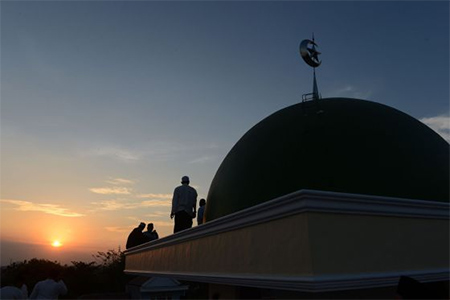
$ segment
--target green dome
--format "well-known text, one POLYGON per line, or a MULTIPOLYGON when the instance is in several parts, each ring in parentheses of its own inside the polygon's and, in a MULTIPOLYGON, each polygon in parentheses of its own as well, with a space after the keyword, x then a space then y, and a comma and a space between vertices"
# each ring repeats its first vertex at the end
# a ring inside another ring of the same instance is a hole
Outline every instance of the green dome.
POLYGON ((220 166, 210 186, 205 216, 208 221, 302 189, 307 189, 447 202, 449 201, 449 144, 435 132, 419 121, 406 114, 385 105, 363 100, 343 98, 328 98, 294 105, 278 111, 258 123, 243 136, 230 151, 220 166))

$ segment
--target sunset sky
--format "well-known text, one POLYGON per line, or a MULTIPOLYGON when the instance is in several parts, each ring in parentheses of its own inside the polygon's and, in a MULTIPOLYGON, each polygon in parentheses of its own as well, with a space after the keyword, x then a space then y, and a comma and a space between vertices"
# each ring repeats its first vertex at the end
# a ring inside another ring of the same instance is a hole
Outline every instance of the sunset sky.
POLYGON ((302 94, 312 92, 312 69, 303 62, 298 53, 299 43, 314 33, 323 63, 317 70, 318 87, 323 97, 355 97, 389 105, 423 121, 449 141, 449 1, 381 1, 309 2, 303 1, 257 2, 175 1, 163 2, 137 1, 1 1, 1 264, 36 256, 63 261, 86 260, 95 252, 124 247, 128 234, 140 221, 153 222, 161 237, 172 233, 173 223, 169 216, 172 193, 183 175, 189 175, 200 197, 206 198, 211 181, 224 157, 243 134, 259 121, 278 110, 301 101, 302 94), (51 247, 55 239, 62 243, 61 247, 51 247))

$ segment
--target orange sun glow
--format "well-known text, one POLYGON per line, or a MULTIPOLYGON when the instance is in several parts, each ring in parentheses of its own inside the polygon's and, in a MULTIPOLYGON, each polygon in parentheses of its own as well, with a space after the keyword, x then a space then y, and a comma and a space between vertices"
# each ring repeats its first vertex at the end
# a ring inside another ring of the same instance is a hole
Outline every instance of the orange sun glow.
POLYGON ((53 241, 51 245, 54 247, 61 247, 62 245, 60 241, 56 240, 54 241, 53 241))

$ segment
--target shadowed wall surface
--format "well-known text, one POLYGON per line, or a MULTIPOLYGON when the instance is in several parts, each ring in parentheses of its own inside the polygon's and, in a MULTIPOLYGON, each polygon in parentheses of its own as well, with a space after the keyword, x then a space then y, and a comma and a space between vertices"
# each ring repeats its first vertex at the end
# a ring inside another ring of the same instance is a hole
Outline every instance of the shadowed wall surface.
POLYGON ((434 282, 447 281, 449 276, 449 203, 307 190, 301 190, 177 233, 127 250, 125 273, 143 276, 166 276, 181 280, 236 286, 244 286, 281 290, 294 290, 304 292, 319 292, 362 289, 397 285, 400 276, 410 276, 421 282, 434 282))
POLYGON ((364 100, 344 98, 328 98, 294 105, 274 113, 257 124, 246 133, 229 152, 219 168, 213 180, 209 191, 205 217, 207 221, 229 214, 301 189, 310 189, 328 191, 449 202, 449 144, 435 132, 421 122, 402 112, 388 106, 364 100))

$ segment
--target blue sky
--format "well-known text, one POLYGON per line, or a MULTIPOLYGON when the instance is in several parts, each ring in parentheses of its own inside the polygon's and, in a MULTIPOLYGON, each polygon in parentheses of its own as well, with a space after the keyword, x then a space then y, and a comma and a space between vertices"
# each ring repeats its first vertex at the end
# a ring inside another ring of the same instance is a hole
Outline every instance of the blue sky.
MULTIPOLYGON (((123 241, 139 220, 155 222, 157 230, 166 235, 172 231, 168 205, 170 195, 182 176, 189 175, 200 196, 206 198, 211 181, 223 158, 242 135, 255 124, 275 111, 301 101, 302 94, 312 92, 312 69, 305 64, 298 54, 298 44, 314 32, 323 63, 317 70, 319 90, 323 97, 354 97, 386 104, 420 119, 449 139, 449 5, 448 1, 380 2, 334 1, 232 2, 202 1, 198 2, 106 1, 1 1, 1 169, 2 239, 15 240, 14 230, 5 218, 6 214, 19 218, 56 216, 58 220, 77 219, 96 228, 105 239, 102 244, 112 248, 123 241)), ((82 245, 96 245, 97 241, 93 238, 82 245)))

